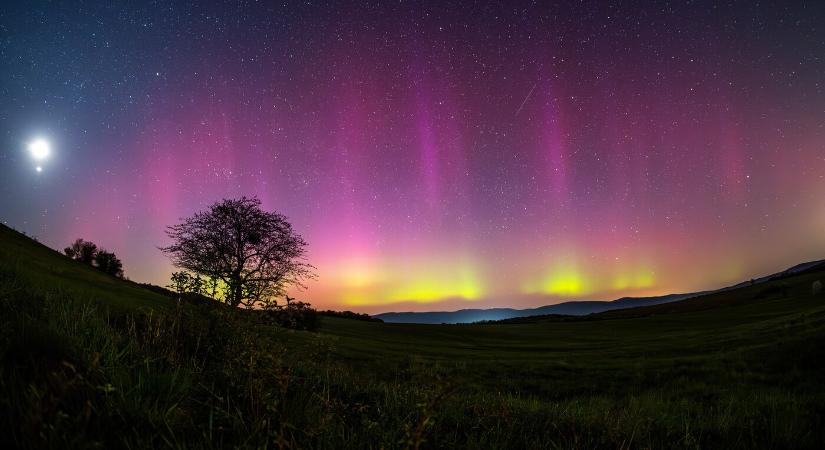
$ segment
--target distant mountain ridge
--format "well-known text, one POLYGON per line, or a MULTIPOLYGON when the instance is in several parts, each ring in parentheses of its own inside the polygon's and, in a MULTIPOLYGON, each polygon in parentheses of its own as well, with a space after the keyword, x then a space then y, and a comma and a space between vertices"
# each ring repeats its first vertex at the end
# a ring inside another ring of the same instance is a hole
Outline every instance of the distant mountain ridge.
POLYGON ((760 283, 807 271, 825 264, 825 260, 819 260, 796 265, 780 272, 715 290, 649 297, 625 297, 610 301, 573 301, 527 309, 500 308, 480 309, 463 309, 455 311, 415 312, 391 312, 376 314, 372 316, 389 323, 447 324, 470 323, 484 321, 493 321, 532 316, 551 315, 565 315, 580 316, 613 310, 655 305, 679 301, 703 295, 735 289, 753 284, 760 283))
POLYGON ((653 305, 681 300, 704 294, 704 292, 684 294, 672 294, 663 296, 639 298, 626 297, 612 301, 573 301, 527 309, 500 308, 482 309, 465 309, 454 311, 422 312, 392 312, 377 314, 372 316, 390 323, 419 323, 423 324, 460 323, 470 323, 482 321, 491 321, 522 317, 554 314, 563 315, 584 315, 618 309, 653 305))

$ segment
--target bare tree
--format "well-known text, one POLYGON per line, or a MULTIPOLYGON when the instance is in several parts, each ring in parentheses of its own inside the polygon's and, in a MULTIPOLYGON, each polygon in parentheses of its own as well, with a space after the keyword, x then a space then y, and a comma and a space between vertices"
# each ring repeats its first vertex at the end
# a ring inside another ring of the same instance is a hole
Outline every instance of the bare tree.
POLYGON ((227 287, 226 302, 234 306, 242 305, 250 307, 257 303, 269 304, 289 286, 304 287, 304 281, 314 277, 313 266, 305 262, 306 243, 300 235, 294 232, 291 225, 283 215, 262 210, 260 199, 243 197, 239 199, 225 199, 210 206, 207 210, 185 219, 179 224, 168 227, 167 234, 173 241, 172 245, 161 248, 177 267, 202 275, 208 279, 221 280, 227 287))

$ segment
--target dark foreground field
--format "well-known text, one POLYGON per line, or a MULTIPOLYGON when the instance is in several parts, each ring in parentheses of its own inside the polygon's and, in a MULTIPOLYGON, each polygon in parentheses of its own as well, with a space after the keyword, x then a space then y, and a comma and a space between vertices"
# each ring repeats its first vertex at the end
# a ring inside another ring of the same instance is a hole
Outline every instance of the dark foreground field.
POLYGON ((825 298, 811 295, 812 281, 825 278, 825 270, 672 304, 613 312, 582 318, 536 320, 531 323, 453 326, 384 324, 323 316, 317 331, 297 331, 269 325, 258 317, 218 306, 180 302, 73 262, 6 228, 0 228, 0 444, 3 448, 144 447, 475 448, 822 448, 825 444, 825 298))

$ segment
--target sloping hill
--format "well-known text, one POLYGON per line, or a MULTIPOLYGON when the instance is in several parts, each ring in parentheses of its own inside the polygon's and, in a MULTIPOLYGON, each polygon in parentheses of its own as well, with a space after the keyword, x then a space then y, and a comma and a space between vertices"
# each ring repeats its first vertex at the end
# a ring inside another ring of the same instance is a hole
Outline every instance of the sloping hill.
POLYGON ((83 297, 99 299, 109 307, 125 311, 143 308, 169 308, 172 304, 168 298, 146 289, 135 283, 118 279, 112 276, 107 275, 84 264, 71 260, 60 253, 0 223, 0 268, 14 273, 16 277, 22 278, 26 283, 47 288, 65 289, 83 297))

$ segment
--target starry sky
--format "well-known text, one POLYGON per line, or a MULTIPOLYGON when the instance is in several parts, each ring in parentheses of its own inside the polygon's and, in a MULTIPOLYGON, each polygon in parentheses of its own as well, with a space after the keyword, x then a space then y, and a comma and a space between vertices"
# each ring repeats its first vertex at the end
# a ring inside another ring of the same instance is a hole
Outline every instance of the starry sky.
POLYGON ((370 312, 502 306, 521 308, 575 299, 608 299, 716 288, 825 255, 825 2, 449 2, 214 2, 6 1, 0 9, 0 221, 59 249, 80 236, 116 252, 131 280, 166 285, 173 268, 157 247, 168 243, 164 228, 222 198, 257 195, 266 208, 284 213, 306 240, 319 278, 296 296, 318 307, 370 312), (51 156, 41 163, 33 161, 26 145, 39 137, 51 142, 51 156))

